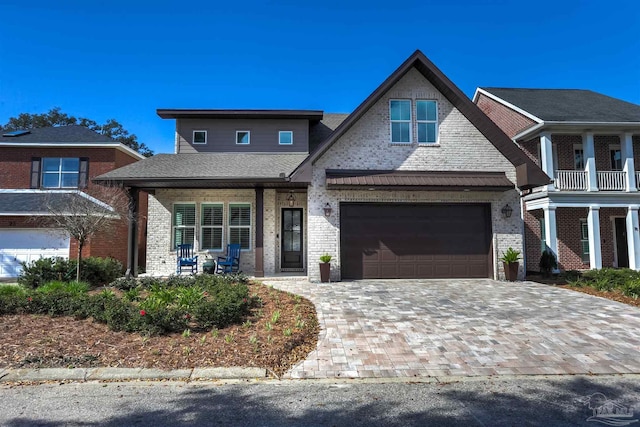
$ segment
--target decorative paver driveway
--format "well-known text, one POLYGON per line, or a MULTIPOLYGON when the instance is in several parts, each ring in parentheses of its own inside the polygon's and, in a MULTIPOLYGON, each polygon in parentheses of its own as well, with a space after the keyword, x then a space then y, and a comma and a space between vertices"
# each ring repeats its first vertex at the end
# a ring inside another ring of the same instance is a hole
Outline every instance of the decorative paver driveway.
POLYGON ((264 280, 273 287, 305 296, 315 304, 322 329, 317 349, 287 374, 291 378, 362 377, 418 377, 452 375, 541 374, 640 373, 640 309, 619 303, 568 290, 530 282, 510 283, 480 279, 476 280, 372 280, 323 284, 289 280, 264 280))

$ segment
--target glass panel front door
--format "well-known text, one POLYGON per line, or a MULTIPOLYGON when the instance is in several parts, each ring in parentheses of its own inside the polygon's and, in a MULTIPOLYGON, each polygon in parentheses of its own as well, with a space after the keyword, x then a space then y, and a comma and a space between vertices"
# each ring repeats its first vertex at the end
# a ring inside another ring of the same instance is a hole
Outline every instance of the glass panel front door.
POLYGON ((303 268, 303 232, 302 209, 298 208, 292 209, 283 209, 282 214, 281 264, 281 268, 303 268))

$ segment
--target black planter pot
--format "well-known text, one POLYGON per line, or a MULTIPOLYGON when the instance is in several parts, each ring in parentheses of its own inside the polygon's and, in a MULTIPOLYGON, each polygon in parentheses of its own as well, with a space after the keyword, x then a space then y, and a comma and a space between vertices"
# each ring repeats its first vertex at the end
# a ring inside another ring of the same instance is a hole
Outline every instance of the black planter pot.
POLYGON ((330 281, 330 263, 321 263, 319 264, 320 270, 320 274, 321 282, 325 283, 330 281))
POLYGON ((513 262, 515 263, 503 263, 506 281, 516 281, 518 277, 519 263, 517 262, 513 262))

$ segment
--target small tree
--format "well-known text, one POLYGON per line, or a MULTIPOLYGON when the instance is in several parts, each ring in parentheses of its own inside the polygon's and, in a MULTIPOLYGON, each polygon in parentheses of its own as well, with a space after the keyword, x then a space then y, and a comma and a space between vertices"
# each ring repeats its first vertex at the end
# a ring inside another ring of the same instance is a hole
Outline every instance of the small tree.
MULTIPOLYGON (((88 241, 98 232, 107 232, 113 229, 119 221, 129 222, 129 212, 130 201, 126 192, 118 187, 112 187, 94 186, 92 190, 93 197, 81 191, 61 192, 52 192, 47 196, 46 208, 49 214, 44 221, 49 227, 62 229, 78 241, 76 280, 80 281, 80 268, 82 256, 82 251, 88 241)), ((39 222, 42 222, 42 217, 38 217, 39 222)))

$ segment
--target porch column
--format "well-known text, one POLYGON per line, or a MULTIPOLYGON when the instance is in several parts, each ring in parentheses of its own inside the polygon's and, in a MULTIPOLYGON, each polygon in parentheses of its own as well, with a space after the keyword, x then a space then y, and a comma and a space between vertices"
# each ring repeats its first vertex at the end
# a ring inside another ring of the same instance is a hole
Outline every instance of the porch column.
POLYGON ((637 191, 637 186, 635 172, 633 148, 632 135, 631 133, 624 133, 620 138, 621 155, 623 162, 623 170, 625 173, 625 188, 627 192, 633 192, 637 191))
POLYGON ((138 223, 139 201, 139 188, 130 188, 128 191, 129 194, 128 229, 127 266, 126 277, 137 277, 138 273, 138 223))
POLYGON ((636 270, 640 270, 640 235, 638 217, 639 206, 630 206, 627 211, 626 220, 627 240, 628 248, 629 268, 636 270))
MULTIPOLYGON (((553 160, 553 151, 551 138, 551 134, 549 132, 545 132, 540 135, 540 141, 541 163, 542 170, 549 176, 555 179, 555 174, 553 160)), ((546 185, 546 191, 552 191, 556 190, 555 183, 546 185)))
POLYGON ((544 217, 545 235, 544 237, 545 241, 546 249, 550 250, 555 256, 557 260, 559 260, 558 255, 557 235, 556 220, 556 206, 551 206, 543 208, 544 217))
POLYGON ((592 132, 588 132, 582 135, 585 170, 587 173, 587 185, 588 191, 598 191, 598 185, 596 168, 595 161, 594 134, 592 132))
POLYGON ((590 269, 602 269, 601 241, 600 230, 599 206, 590 206, 587 219, 589 243, 590 265, 590 269))
POLYGON ((263 242, 264 238, 264 188, 255 188, 256 202, 256 220, 255 231, 256 235, 255 256, 255 269, 254 273, 255 277, 264 277, 264 252, 263 248, 264 246, 263 242))

